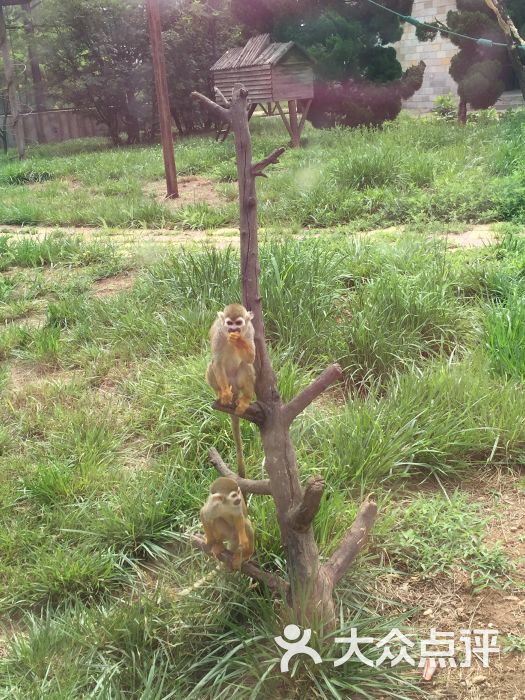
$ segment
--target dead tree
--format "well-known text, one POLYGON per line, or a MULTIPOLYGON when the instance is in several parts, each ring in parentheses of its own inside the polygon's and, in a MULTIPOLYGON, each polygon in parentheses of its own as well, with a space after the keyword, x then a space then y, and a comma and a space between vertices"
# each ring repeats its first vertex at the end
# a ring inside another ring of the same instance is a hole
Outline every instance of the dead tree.
MULTIPOLYGON (((242 571, 253 578, 264 581, 271 589, 280 593, 293 610, 296 621, 324 626, 325 631, 334 629, 336 619, 333 592, 335 586, 353 562, 364 543, 376 517, 377 505, 369 499, 363 503, 354 522, 335 551, 325 563, 321 564, 317 545, 314 538, 312 523, 320 504, 324 489, 324 481, 319 475, 308 478, 304 490, 301 486, 295 451, 290 438, 290 427, 295 418, 332 384, 342 378, 341 367, 336 364, 329 367, 309 386, 288 403, 284 404, 278 391, 276 377, 267 350, 261 297, 259 289, 259 272, 257 220, 257 203, 255 181, 258 176, 265 177, 266 166, 277 163, 284 149, 280 148, 258 162, 252 162, 252 147, 248 121, 247 90, 237 83, 228 109, 197 93, 192 93, 193 97, 201 101, 220 122, 230 123, 235 139, 240 207, 240 264, 243 304, 254 313, 256 356, 256 402, 249 407, 243 417, 257 425, 260 431, 268 480, 239 479, 228 467, 214 448, 209 453, 210 459, 220 474, 236 478, 244 492, 273 496, 287 565, 288 581, 263 571, 252 561, 243 563, 242 571)), ((215 403, 213 408, 231 414, 233 408, 215 403)), ((201 549, 206 549, 202 538, 194 537, 193 544, 201 549)))

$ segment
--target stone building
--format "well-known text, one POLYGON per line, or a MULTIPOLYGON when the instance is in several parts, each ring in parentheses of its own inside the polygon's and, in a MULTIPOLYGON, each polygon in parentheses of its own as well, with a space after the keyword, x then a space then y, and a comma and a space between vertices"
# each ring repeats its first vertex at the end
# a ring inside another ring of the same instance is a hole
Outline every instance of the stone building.
MULTIPOLYGON (((443 39, 439 34, 432 42, 419 42, 416 37, 414 26, 405 23, 403 37, 396 45, 397 56, 404 70, 422 60, 427 64, 424 81, 421 89, 415 93, 413 97, 406 101, 405 108, 417 112, 427 112, 432 110, 436 97, 449 94, 457 95, 457 85, 448 73, 451 58, 457 51, 457 47, 447 39, 443 39)), ((413 17, 419 20, 431 22, 437 19, 445 22, 448 11, 456 9, 456 0, 414 0, 412 13, 413 17)), ((497 106, 501 108, 517 105, 523 106, 523 99, 520 90, 511 90, 503 95, 497 106)))

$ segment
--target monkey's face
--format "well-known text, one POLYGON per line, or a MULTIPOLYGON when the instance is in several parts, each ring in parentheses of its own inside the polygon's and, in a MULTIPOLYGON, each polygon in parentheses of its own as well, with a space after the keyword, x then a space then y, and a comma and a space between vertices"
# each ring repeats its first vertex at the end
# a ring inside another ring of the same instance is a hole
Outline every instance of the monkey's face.
POLYGON ((245 321, 243 317, 239 317, 235 319, 232 319, 228 317, 225 317, 224 322, 227 333, 241 333, 245 325, 245 321))
POLYGON ((218 313, 223 329, 227 334, 234 333, 244 334, 248 323, 250 322, 253 317, 253 313, 246 310, 242 305, 236 304, 231 304, 224 309, 224 311, 218 313))
POLYGON ((214 493, 212 497, 214 502, 214 503, 229 506, 233 508, 239 508, 242 503, 242 494, 240 488, 237 488, 228 492, 222 492, 214 493))

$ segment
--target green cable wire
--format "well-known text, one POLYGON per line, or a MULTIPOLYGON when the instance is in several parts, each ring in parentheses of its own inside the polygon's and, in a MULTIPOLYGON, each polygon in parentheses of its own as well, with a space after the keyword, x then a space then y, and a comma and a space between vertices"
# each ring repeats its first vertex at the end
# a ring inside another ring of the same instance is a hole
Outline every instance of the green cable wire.
MULTIPOLYGON (((495 42, 489 39, 477 38, 462 34, 449 29, 446 27, 442 29, 416 19, 411 16, 404 15, 373 0, 366 0, 371 4, 399 17, 403 21, 416 27, 422 27, 452 35, 468 40, 475 41, 478 45, 488 47, 501 47, 508 48, 507 43, 495 42)), ((520 50, 525 51, 525 44, 516 44, 515 46, 520 50)))

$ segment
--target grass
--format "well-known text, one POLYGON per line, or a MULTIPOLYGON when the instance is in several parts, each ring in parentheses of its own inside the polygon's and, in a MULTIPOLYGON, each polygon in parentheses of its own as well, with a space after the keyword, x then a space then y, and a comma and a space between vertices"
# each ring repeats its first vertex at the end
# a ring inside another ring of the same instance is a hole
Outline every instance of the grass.
MULTIPOLYGON (((274 698, 418 697, 409 674, 386 666, 373 671, 354 662, 333 668, 341 650, 314 636, 327 661, 319 668, 300 662, 289 677, 280 673, 274 639, 289 621, 286 610, 243 578, 218 571, 188 596, 178 593, 212 571, 212 565, 189 547, 188 536, 199 529, 198 512, 212 478, 205 453, 213 444, 230 463, 234 458, 228 417, 213 411, 204 373, 208 355, 206 334, 218 308, 239 297, 237 249, 166 249, 138 257, 104 235, 86 239, 62 233, 44 236, 30 234, 0 238, 0 603, 0 686, 9 698, 199 698, 274 698), (94 281, 131 269, 134 286, 106 296, 95 294, 94 281)), ((379 638, 396 626, 410 631, 411 609, 397 616, 376 593, 375 579, 393 570, 440 584, 462 569, 476 590, 512 584, 513 565, 499 547, 485 544, 486 514, 462 493, 460 479, 482 468, 511 468, 524 463, 525 445, 522 340, 522 313, 525 236, 519 221, 502 225, 497 246, 453 253, 431 235, 437 223, 421 224, 419 211, 447 221, 501 217, 494 177, 512 187, 520 161, 510 163, 495 152, 504 137, 513 140, 521 118, 511 116, 496 124, 468 128, 402 120, 380 132, 308 132, 308 148, 288 153, 262 188, 261 217, 274 227, 279 222, 323 225, 356 217, 356 226, 412 220, 403 237, 355 237, 349 227, 300 241, 274 229, 262 237, 261 286, 270 349, 283 399, 291 398, 331 361, 341 361, 345 382, 305 411, 292 428, 303 482, 313 472, 325 475, 327 486, 314 526, 322 557, 328 556, 355 514, 361 497, 373 490, 378 496, 381 514, 370 550, 360 559, 339 591, 341 637, 354 625, 362 634, 379 638), (451 497, 414 494, 413 484, 423 479, 442 485, 451 497), (404 155, 398 141, 410 132, 412 141, 404 155)), ((101 141, 35 149, 28 164, 0 169, 4 212, 21 192, 17 177, 44 187, 45 197, 29 193, 37 220, 58 195, 60 182, 74 175, 89 189, 89 221, 99 220, 102 186, 112 225, 129 225, 127 189, 160 175, 159 149, 127 149, 108 153, 101 141)), ((186 173, 210 172, 223 180, 231 178, 232 146, 195 138, 179 145, 179 168, 186 173)), ((271 500, 252 497, 248 506, 257 530, 257 558, 267 567, 281 572, 285 563, 271 500)), ((248 471, 253 478, 263 475, 261 444, 253 425, 242 423, 248 471)), ((279 143, 270 124, 256 135, 257 156, 279 143)), ((224 211, 183 210, 199 227, 224 211)), ((69 200, 54 214, 67 224, 69 200)))
MULTIPOLYGON (((354 230, 431 221, 450 222, 525 221, 525 184, 522 174, 523 152, 522 129, 524 113, 518 112, 504 116, 500 121, 481 120, 463 127, 435 119, 416 120, 405 115, 380 130, 356 129, 317 130, 306 128, 303 148, 286 152, 268 180, 259 184, 261 222, 268 227, 327 227, 350 224, 354 230)), ((170 227, 192 229, 209 229, 237 224, 236 204, 226 198, 223 205, 189 204, 173 210, 143 191, 146 183, 163 178, 162 154, 156 145, 111 149, 100 138, 50 146, 31 147, 27 161, 18 163, 0 156, 0 223, 16 225, 80 225, 118 227, 170 227)), ((179 175, 202 175, 222 183, 236 180, 233 139, 221 144, 208 137, 182 139, 175 147, 179 175)), ((278 118, 253 120, 254 158, 262 157, 278 146, 286 145, 286 134, 278 118)))
POLYGON ((432 497, 426 496, 417 497, 407 505, 392 510, 383 524, 386 534, 382 545, 389 560, 398 568, 413 575, 418 574, 431 577, 444 572, 452 572, 461 568, 469 573, 474 591, 478 591, 490 585, 498 585, 502 576, 510 573, 511 566, 500 544, 489 548, 483 541, 486 519, 482 516, 480 504, 468 502, 464 495, 457 491, 449 498, 442 495, 432 497))

